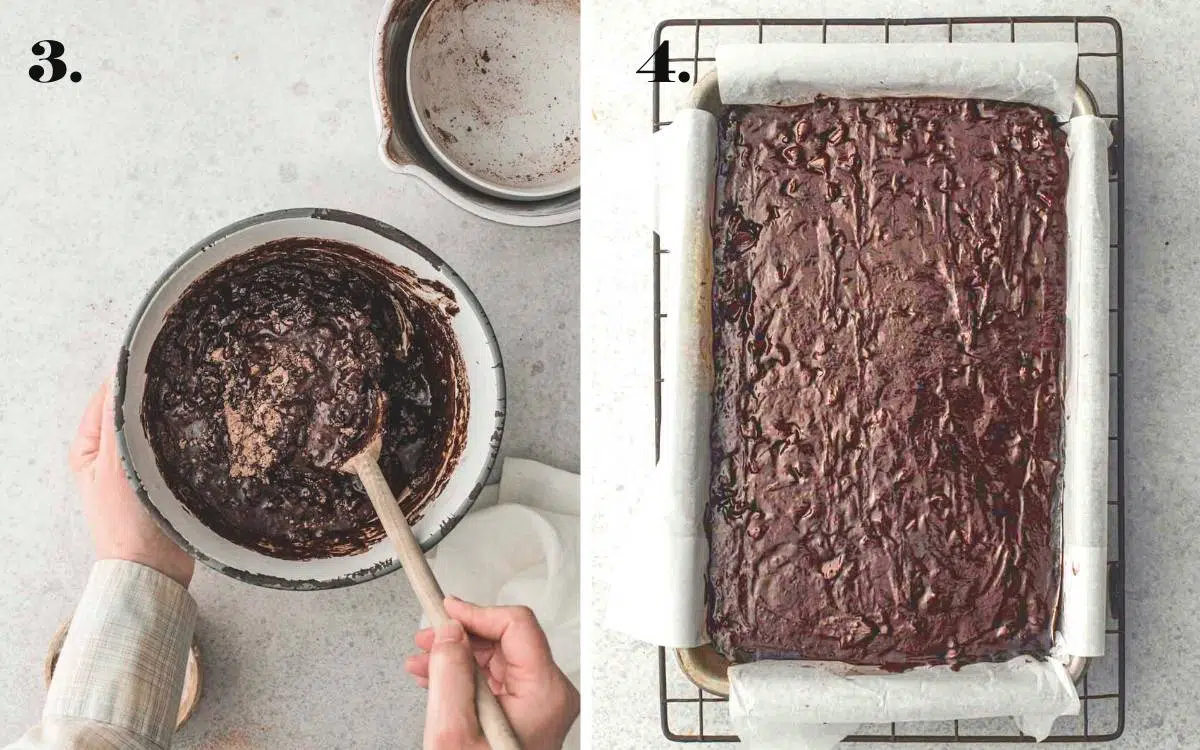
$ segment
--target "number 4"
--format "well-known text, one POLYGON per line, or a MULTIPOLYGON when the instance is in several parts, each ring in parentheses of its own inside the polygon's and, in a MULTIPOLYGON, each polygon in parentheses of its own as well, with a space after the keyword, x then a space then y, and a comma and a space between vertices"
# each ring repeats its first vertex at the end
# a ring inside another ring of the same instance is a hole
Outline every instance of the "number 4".
MULTIPOLYGON (((663 41, 654 52, 642 65, 636 72, 640 74, 652 74, 651 83, 665 83, 674 82, 672 76, 676 73, 670 67, 669 41, 663 41), (652 62, 653 68, 648 67, 652 62)), ((685 83, 690 80, 690 73, 681 70, 678 74, 677 80, 685 83)))

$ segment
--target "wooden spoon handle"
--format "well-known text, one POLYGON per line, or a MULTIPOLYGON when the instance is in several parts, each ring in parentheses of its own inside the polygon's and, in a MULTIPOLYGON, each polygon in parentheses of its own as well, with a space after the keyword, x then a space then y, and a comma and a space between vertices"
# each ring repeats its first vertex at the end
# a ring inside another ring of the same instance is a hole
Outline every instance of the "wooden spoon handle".
POLYGON ((417 542, 376 461, 363 457, 354 464, 357 473, 388 536, 392 541, 404 570, 426 615, 435 627, 445 624, 447 617, 443 603, 444 595, 417 542))
MULTIPOLYGON (((425 613, 436 629, 449 620, 444 607, 444 595, 411 529, 374 458, 364 456, 352 463, 379 517, 388 536, 393 542, 405 573, 425 613)), ((485 737, 493 750, 521 750, 520 744, 507 719, 482 670, 477 667, 475 671, 477 714, 485 737)))

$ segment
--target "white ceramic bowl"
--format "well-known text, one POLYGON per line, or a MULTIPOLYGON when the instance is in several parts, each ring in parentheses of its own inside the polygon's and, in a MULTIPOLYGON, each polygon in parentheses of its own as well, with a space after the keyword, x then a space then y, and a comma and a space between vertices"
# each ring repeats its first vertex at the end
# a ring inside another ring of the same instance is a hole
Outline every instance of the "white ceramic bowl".
POLYGON ((580 0, 432 0, 419 19, 407 55, 407 98, 417 130, 432 155, 447 169, 466 184, 495 197, 528 201, 550 199, 580 190, 580 71, 578 55, 563 52, 579 49, 580 0))
POLYGON ((270 241, 293 237, 323 238, 352 244, 413 271, 420 277, 441 282, 453 290, 462 310, 452 320, 467 372, 470 401, 466 444, 451 478, 413 529, 425 550, 434 546, 466 513, 486 481, 500 444, 505 414, 505 386, 501 356, 490 322, 469 288, 441 258, 404 233, 378 221, 351 213, 322 209, 292 209, 255 216, 222 229, 191 248, 161 276, 139 306, 124 340, 117 371, 115 414, 119 448, 130 479, 138 495, 166 533, 197 558, 220 572, 253 584, 284 589, 321 589, 348 585, 375 578, 400 568, 386 539, 359 555, 299 561, 271 557, 224 539, 193 516, 165 485, 140 417, 149 352, 169 310, 194 280, 220 263, 270 241))
POLYGON ((523 200, 499 198, 471 187, 450 171, 432 154, 419 133, 410 108, 407 91, 407 61, 410 44, 418 21, 429 4, 428 0, 384 0, 376 31, 372 53, 370 77, 379 155, 384 164, 394 172, 415 177, 456 205, 482 218, 515 226, 549 226, 578 221, 580 214, 580 194, 578 190, 557 197, 538 200, 523 200))

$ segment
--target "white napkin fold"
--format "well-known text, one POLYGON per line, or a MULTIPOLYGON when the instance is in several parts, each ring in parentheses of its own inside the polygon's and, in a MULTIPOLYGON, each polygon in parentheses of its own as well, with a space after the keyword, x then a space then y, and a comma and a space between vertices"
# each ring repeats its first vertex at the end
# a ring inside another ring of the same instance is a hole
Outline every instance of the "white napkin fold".
MULTIPOLYGON (((429 556, 430 565, 445 592, 480 605, 521 605, 531 607, 545 631, 557 664, 578 689, 580 682, 580 551, 579 476, 529 460, 505 458, 500 483, 484 488, 471 511, 429 556)), ((563 747, 570 750, 580 747, 578 722, 563 747)))

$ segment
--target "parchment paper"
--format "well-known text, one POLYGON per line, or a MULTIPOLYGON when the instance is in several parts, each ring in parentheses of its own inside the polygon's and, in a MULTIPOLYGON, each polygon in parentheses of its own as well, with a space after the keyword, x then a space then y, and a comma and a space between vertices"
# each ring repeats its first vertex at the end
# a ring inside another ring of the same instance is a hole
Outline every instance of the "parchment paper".
POLYGON ((819 95, 848 98, 864 98, 880 96, 942 96, 1017 101, 1048 108, 1065 121, 1070 115, 1075 91, 1076 43, 1040 43, 778 44, 737 44, 718 47, 716 57, 722 101, 726 104, 759 104, 792 105, 809 102, 819 95))
POLYGON ((756 749, 767 748, 818 750, 832 748, 862 723, 922 720, 927 721, 996 717, 998 697, 1023 732, 1041 740, 1048 735, 1056 717, 1079 712, 1077 691, 1064 667, 1056 661, 1039 663, 1028 656, 999 665, 973 664, 953 673, 949 667, 934 667, 890 675, 845 677, 823 668, 805 666, 803 662, 765 661, 731 667, 730 712, 743 743, 756 749), (817 715, 825 724, 799 724, 817 715))
POLYGON ((1068 146, 1071 158, 1068 192, 1068 249, 1066 417, 1063 476, 1064 503, 1063 507, 1062 632, 1066 652, 1078 656, 1100 656, 1104 654, 1106 626, 1109 368, 1109 282, 1110 278, 1109 197, 1107 149, 1112 139, 1106 123, 1097 117, 1074 117, 1069 124, 1068 146))
POLYGON ((655 135, 659 201, 656 222, 664 253, 660 267, 662 283, 661 368, 664 381, 661 404, 660 459, 653 472, 614 575, 614 597, 608 609, 608 626, 657 645, 682 648, 704 643, 704 572, 708 557, 708 543, 701 523, 708 496, 709 438, 713 376, 711 365, 711 309, 712 246, 708 224, 715 174, 716 120, 707 112, 691 109, 681 111, 671 125, 655 135))
MULTIPOLYGON (((711 411, 710 285, 711 243, 709 224, 716 145, 715 123, 709 113, 682 109, 658 138, 659 232, 664 248, 662 354, 663 360, 662 451, 622 558, 625 569, 614 578, 608 623, 655 645, 678 647, 704 643, 704 572, 708 556, 701 521, 708 496, 708 427, 711 411)), ((1103 647, 1103 569, 1107 489, 1107 387, 1108 259, 1107 179, 1096 175, 1106 163, 1107 131, 1102 121, 1087 118, 1071 124, 1068 214, 1068 333, 1064 489, 1064 591, 1060 611, 1072 637, 1055 639, 1058 654, 1068 645, 1091 650, 1097 630, 1103 647)), ((933 667, 879 677, 839 676, 799 662, 754 662, 730 670, 737 699, 731 702, 731 717, 742 739, 772 737, 790 747, 828 747, 861 721, 917 721, 978 716, 1014 716, 1026 731, 1044 737, 1055 716, 1078 711, 1077 695, 1060 662, 1019 658, 1004 664, 980 664, 958 672, 933 667), (986 694, 986 709, 965 697, 986 694), (876 716, 882 705, 890 718, 876 716)), ((1075 44, 834 45, 735 45, 717 49, 718 82, 724 103, 796 103, 817 94, 857 97, 898 93, 886 85, 904 86, 902 94, 992 98, 1040 104, 1066 115, 1075 91, 1075 44), (912 72, 923 66, 938 71, 939 79, 912 72), (803 86, 818 75, 818 85, 803 86)))

